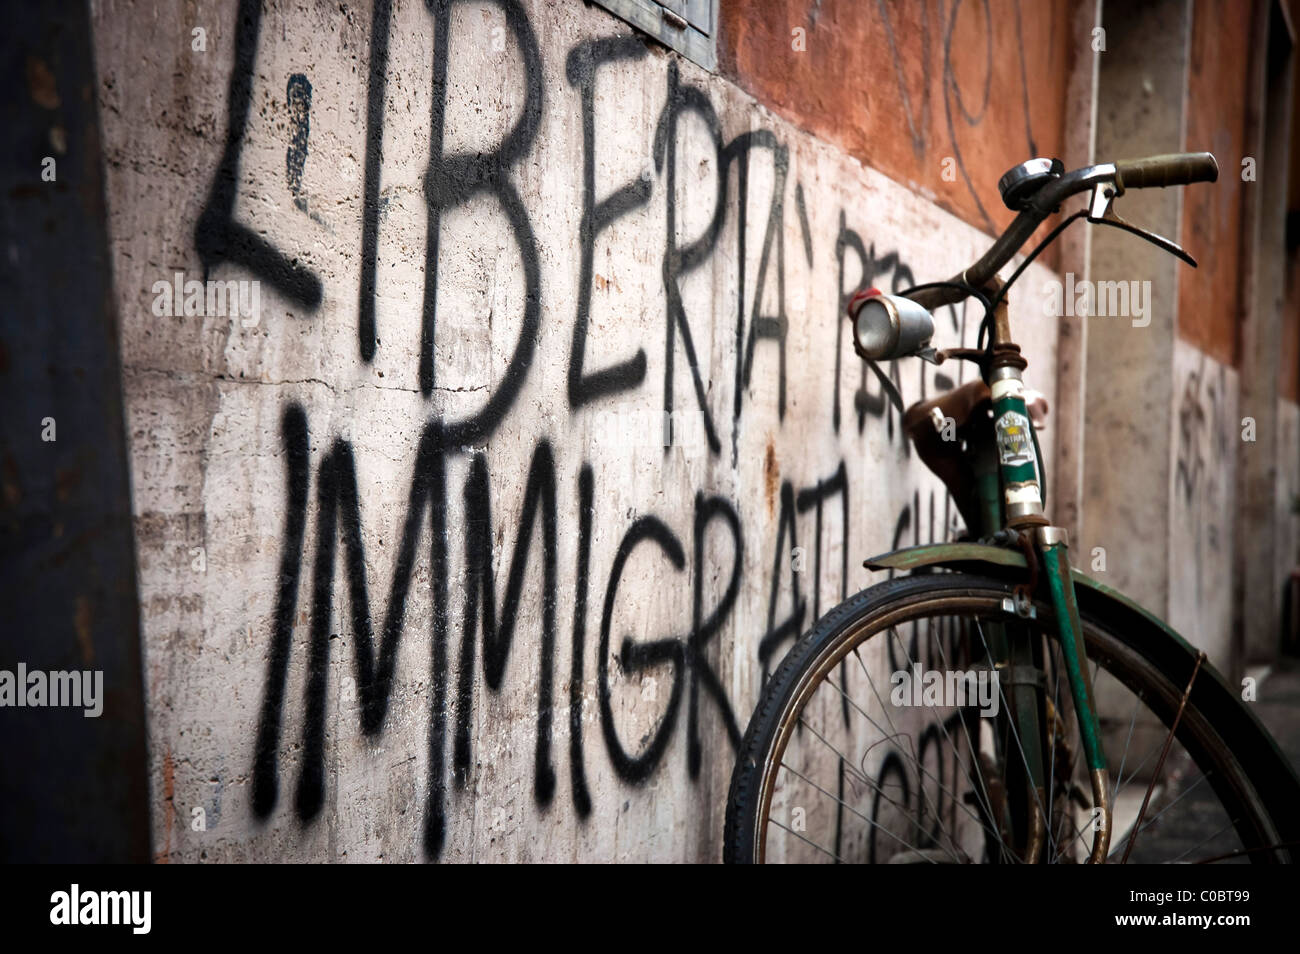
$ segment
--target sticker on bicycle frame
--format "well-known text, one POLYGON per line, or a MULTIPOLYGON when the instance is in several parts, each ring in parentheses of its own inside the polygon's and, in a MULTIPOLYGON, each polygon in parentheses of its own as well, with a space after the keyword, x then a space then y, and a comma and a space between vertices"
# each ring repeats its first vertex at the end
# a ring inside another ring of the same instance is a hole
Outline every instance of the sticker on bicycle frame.
POLYGON ((1004 466, 1015 466, 1035 463, 1035 459, 1029 421, 1026 416, 1014 411, 1007 411, 998 417, 996 424, 996 438, 999 451, 1000 463, 1004 466))

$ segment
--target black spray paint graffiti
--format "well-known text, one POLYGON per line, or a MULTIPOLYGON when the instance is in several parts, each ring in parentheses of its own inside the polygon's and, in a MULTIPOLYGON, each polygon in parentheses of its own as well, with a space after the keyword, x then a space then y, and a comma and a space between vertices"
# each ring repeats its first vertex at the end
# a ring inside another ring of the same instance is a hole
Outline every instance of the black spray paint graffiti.
POLYGON ((367 115, 362 237, 360 255, 361 270, 358 321, 359 351, 364 362, 373 361, 378 343, 375 310, 380 204, 380 186, 383 155, 383 124, 388 65, 389 36, 392 11, 391 0, 375 0, 372 13, 371 42, 367 98, 367 115))
MULTIPOLYGON (((540 582, 539 637, 533 796, 544 808, 558 788, 553 754, 555 671, 562 653, 556 621, 561 576, 557 548, 561 487, 551 443, 543 437, 534 447, 504 590, 497 589, 490 475, 484 452, 473 454, 464 486, 466 577, 457 669, 452 660, 447 462, 489 441, 514 404, 534 359, 540 328, 541 271, 534 229, 511 175, 537 138, 543 102, 540 53, 531 27, 517 0, 492 0, 503 14, 526 78, 519 119, 495 149, 469 154, 444 153, 453 0, 432 3, 434 42, 430 164, 426 178, 427 248, 419 366, 421 392, 434 395, 441 213, 484 195, 496 202, 506 217, 524 273, 524 301, 519 337, 498 387, 478 412, 450 423, 432 415, 421 435, 377 646, 372 621, 357 463, 348 440, 334 439, 318 463, 307 675, 295 812, 307 824, 325 807, 326 684, 333 641, 351 643, 362 735, 376 737, 384 731, 419 553, 428 557, 430 662, 429 773, 424 836, 425 851, 436 858, 446 843, 449 783, 463 791, 473 770, 472 727, 478 665, 487 691, 501 693, 521 624, 519 608, 530 565, 540 582), (349 612, 343 634, 334 625, 333 592, 341 552, 349 612)), ((697 779, 704 762, 700 702, 713 707, 733 749, 740 743, 740 725, 712 660, 741 592, 746 532, 731 500, 696 492, 690 553, 666 520, 652 514, 637 515, 624 533, 604 586, 595 682, 604 747, 620 779, 644 783, 661 764, 685 703, 688 772, 697 779), (653 547, 674 572, 689 572, 692 606, 690 632, 646 638, 612 632, 626 561, 641 546, 653 547), (670 699, 648 739, 631 751, 619 731, 610 667, 615 663, 627 678, 662 669, 671 675, 670 699), (729 543, 730 567, 708 566, 706 542, 718 535, 729 543), (727 580, 721 595, 715 595, 714 578, 727 580)), ((787 333, 784 214, 789 169, 788 150, 769 131, 751 131, 724 143, 719 119, 706 91, 682 81, 673 62, 668 63, 666 103, 655 127, 653 159, 667 199, 662 279, 666 295, 664 409, 672 422, 675 354, 680 336, 712 455, 721 450, 679 283, 713 256, 726 216, 730 169, 736 168, 740 273, 736 332, 733 454, 759 342, 775 346, 778 418, 784 419, 787 333), (676 162, 682 120, 706 129, 718 170, 711 220, 700 235, 678 240, 676 162), (745 271, 752 156, 765 150, 775 169, 752 286, 745 271), (775 285, 775 309, 764 310, 765 290, 775 285)), ((584 150, 579 292, 568 372, 568 399, 573 410, 644 384, 645 350, 598 370, 585 367, 595 241, 613 222, 648 203, 654 184, 648 175, 623 184, 597 202, 595 92, 601 65, 644 58, 641 40, 624 37, 581 42, 566 57, 566 78, 579 96, 584 150)), ((285 694, 304 560, 311 477, 308 414, 291 404, 282 420, 287 502, 274 624, 255 748, 252 809, 258 818, 270 817, 278 802, 285 694)), ((231 80, 229 138, 194 240, 206 267, 230 261, 272 281, 291 300, 313 309, 322 297, 318 278, 233 219, 239 154, 248 116, 261 7, 246 0, 240 6, 235 73, 231 80)), ((830 513, 839 510, 839 599, 848 595, 849 474, 843 461, 834 472, 804 487, 783 481, 767 627, 757 653, 765 673, 779 648, 801 632, 809 609, 796 571, 790 567, 791 614, 778 624, 774 613, 801 517, 813 516, 812 614, 819 615, 830 513)), ((369 362, 381 344, 374 311, 384 102, 392 5, 376 0, 372 33, 358 315, 358 354, 369 362)), ((584 463, 577 475, 577 538, 569 687, 569 777, 574 810, 584 819, 592 812, 582 735, 592 565, 594 468, 584 463)), ((285 175, 294 200, 299 199, 310 128, 311 88, 306 75, 293 74, 285 88, 292 122, 285 175)), ((846 249, 858 256, 863 284, 892 271, 895 289, 911 284, 911 269, 894 252, 878 256, 842 218, 837 254, 842 291, 846 249)), ((867 392, 865 376, 856 402, 861 433, 867 416, 887 417, 887 402, 867 392)), ((814 259, 802 185, 792 185, 806 260, 814 259)))
POLYGON ((799 586, 799 569, 792 557, 799 549, 795 516, 795 497, 793 484, 788 479, 781 484, 777 535, 771 581, 766 630, 758 645, 758 658, 763 668, 763 682, 770 676, 771 663, 777 649, 788 640, 795 639, 803 631, 807 609, 806 600, 801 597, 799 586), (783 571, 789 574, 791 595, 791 611, 781 623, 776 624, 776 613, 783 571))
MULTIPOLYGON (((655 169, 664 173, 667 200, 666 245, 662 271, 667 304, 664 393, 664 409, 667 444, 673 443, 673 399, 675 339, 679 333, 689 365, 709 448, 716 454, 722 449, 708 407, 707 396, 680 292, 679 280, 702 265, 712 253, 723 224, 726 183, 725 173, 719 172, 712 220, 701 235, 683 246, 678 245, 676 196, 677 152, 679 121, 692 112, 705 126, 713 142, 716 156, 721 157, 723 148, 720 121, 706 93, 697 87, 680 83, 676 62, 670 62, 668 72, 668 92, 667 103, 657 127, 654 142, 655 169)), ((725 164, 718 161, 717 167, 722 170, 725 164)))
POLYGON ((789 640, 796 638, 804 631, 808 608, 806 599, 800 595, 799 578, 806 569, 805 561, 793 559, 792 554, 804 555, 798 543, 796 514, 814 510, 813 576, 810 589, 812 596, 812 621, 821 616, 822 563, 825 505, 836 496, 840 497, 841 557, 840 578, 841 582, 840 601, 847 597, 849 541, 849 485, 846 465, 842 461, 834 474, 796 492, 793 483, 787 480, 781 484, 777 534, 772 573, 770 579, 767 627, 758 647, 758 658, 763 667, 764 682, 770 673, 770 665, 778 649, 789 640), (782 587, 782 576, 787 574, 790 582, 791 611, 780 623, 776 623, 776 610, 782 587))
MULTIPOLYGON (((310 655, 304 712, 302 765, 296 799, 297 816, 308 822, 318 815, 324 799, 324 728, 327 673, 331 639, 336 542, 338 536, 346 553, 357 690, 361 706, 361 729, 367 736, 381 732, 386 715, 424 512, 430 512, 433 674, 430 807, 426 822, 426 844, 435 854, 442 843, 443 746, 446 688, 447 573, 446 504, 442 435, 436 422, 426 427, 417 456, 403 532, 394 569, 378 657, 374 653, 359 496, 353 455, 348 442, 337 439, 319 466, 316 556, 313 570, 310 655)), ((267 817, 278 799, 278 756, 285 688, 304 552, 303 543, 309 489, 308 426, 305 411, 294 404, 285 411, 282 434, 289 468, 280 589, 255 754, 253 804, 255 815, 267 817)))
POLYGON ((320 305, 323 292, 319 277, 307 267, 277 249, 250 228, 234 221, 239 158, 252 104, 252 85, 261 16, 261 0, 240 0, 235 45, 235 54, 228 94, 227 135, 221 160, 195 230, 195 247, 203 267, 205 281, 212 268, 227 263, 245 268, 297 304, 312 310, 320 305))
MULTIPOLYGON (((1204 480, 1214 480, 1217 476, 1207 462, 1227 460, 1230 440, 1223 404, 1227 389, 1226 370, 1220 365, 1217 378, 1211 378, 1206 372, 1206 359, 1202 355, 1199 367, 1187 373, 1179 408, 1179 436, 1175 483, 1185 506, 1192 507, 1204 480)), ((1216 502, 1210 499, 1211 508, 1216 502)))
MULTIPOLYGON (((936 493, 932 490, 924 502, 919 491, 914 491, 911 507, 904 507, 897 517, 890 550, 944 541, 956 535, 952 499, 946 492, 943 496, 942 524, 937 522, 936 493)), ((892 672, 907 668, 914 661, 922 660, 927 670, 948 668, 943 655, 944 647, 936 644, 936 639, 945 639, 953 634, 946 632, 935 633, 927 627, 924 653, 920 646, 920 623, 916 621, 905 628, 911 633, 906 647, 894 639, 887 642, 887 654, 892 672), (902 650, 903 658, 899 656, 897 650, 902 650)))
POLYGON ((448 95, 447 77, 450 53, 451 9, 456 0, 439 0, 434 5, 433 107, 431 115, 430 166, 424 183, 428 212, 422 335, 419 368, 421 391, 428 396, 434 388, 434 342, 436 325, 441 213, 462 205, 483 192, 494 198, 508 221, 524 268, 524 312, 516 347, 495 391, 482 409, 464 421, 446 425, 448 439, 465 445, 486 441, 515 401, 529 368, 536 347, 541 318, 540 273, 536 239, 529 216, 511 176, 511 169, 529 153, 540 125, 543 98, 540 54, 532 28, 517 0, 493 0, 502 11, 521 58, 526 87, 520 118, 496 148, 485 152, 444 154, 445 120, 448 95))
MULTIPOLYGON (((786 339, 789 323, 786 307, 784 242, 780 238, 784 233, 784 195, 789 163, 787 150, 769 130, 758 130, 735 137, 723 153, 728 167, 734 162, 738 170, 738 244, 739 288, 746 288, 745 278, 750 156, 753 149, 764 148, 771 151, 774 169, 772 193, 753 290, 751 314, 747 334, 744 295, 739 296, 736 336, 736 371, 734 417, 740 419, 744 393, 752 381, 755 345, 761 339, 775 342, 778 349, 778 418, 784 420, 786 405, 786 339), (763 315, 761 304, 774 248, 776 257, 777 311, 776 315, 763 315)), ((733 428, 733 463, 735 458, 735 436, 738 429, 733 428)), ((806 215, 801 220, 806 228, 806 215)))
POLYGON ((886 751, 873 777, 864 765, 853 766, 840 762, 840 804, 834 846, 836 856, 844 854, 843 804, 861 800, 870 800, 866 854, 869 863, 877 863, 898 852, 902 841, 919 850, 936 849, 943 826, 956 830, 958 809, 978 821, 978 816, 962 801, 961 780, 969 781, 962 759, 963 744, 979 738, 979 715, 968 707, 933 720, 918 733, 916 745, 905 752, 892 747, 886 751), (911 764, 925 769, 914 774, 908 770, 911 764), (878 839, 877 832, 883 832, 889 837, 878 839), (901 840, 895 832, 901 832, 907 837, 901 840), (927 768, 927 756, 934 760, 927 768))
POLYGON ((595 72, 601 65, 640 59, 646 55, 646 46, 636 37, 622 36, 583 43, 569 52, 566 62, 566 74, 569 84, 580 88, 583 129, 583 211, 579 235, 581 259, 577 316, 575 320, 568 377, 568 396, 570 407, 575 409, 607 395, 637 388, 646 377, 646 354, 640 347, 631 358, 594 372, 584 370, 594 268, 594 249, 596 238, 618 219, 649 202, 653 182, 646 175, 625 184, 600 202, 596 202, 595 107, 595 72))
POLYGON ((718 706, 733 749, 740 745, 740 730, 722 684, 705 656, 706 645, 721 631, 739 591, 743 550, 740 520, 731 503, 724 498, 697 494, 695 502, 692 630, 685 641, 670 637, 641 643, 625 636, 619 656, 622 671, 631 676, 655 666, 672 665, 672 688, 667 709, 645 749, 639 755, 628 754, 618 734, 613 711, 609 667, 613 614, 625 563, 639 543, 653 542, 678 572, 685 567, 686 559, 682 544, 664 522, 648 514, 637 519, 624 536, 613 562, 602 613, 598 659, 598 694, 602 728, 608 754, 619 776, 632 783, 646 780, 661 760, 678 718, 684 680, 689 679, 687 744, 689 776, 698 777, 702 759, 698 715, 701 684, 718 706), (705 576, 704 542, 710 523, 720 521, 729 529, 733 559, 728 585, 719 602, 705 614, 704 602, 705 576))
POLYGON ((460 658, 454 764, 456 783, 463 787, 468 778, 470 763, 470 715, 473 710, 475 620, 482 605, 483 680, 494 692, 502 688, 505 666, 518 617, 529 548, 539 508, 542 516, 541 543, 543 570, 543 587, 535 767, 534 772, 535 796, 538 805, 549 805, 555 789, 555 774, 551 764, 552 694, 556 638, 557 552, 556 474, 553 455, 549 442, 538 443, 529 472, 516 542, 499 622, 496 613, 495 572, 492 563, 493 524, 491 518, 489 479, 486 455, 475 454, 465 489, 466 527, 465 536, 468 577, 460 658))
POLYGON ((1217 376, 1211 376, 1205 355, 1201 355, 1198 366, 1187 373, 1178 410, 1178 436, 1175 476, 1175 500, 1182 506, 1185 525, 1192 528, 1194 539, 1193 556, 1197 579, 1196 596, 1198 603, 1212 587, 1209 582, 1215 571, 1207 564, 1215 559, 1222 546, 1223 514, 1222 501, 1223 463, 1231 460, 1231 423, 1227 418, 1226 398, 1228 393, 1226 369, 1220 365, 1217 376))
MULTIPOLYGON (((324 804, 326 687, 332 632, 337 542, 344 552, 361 732, 369 737, 383 732, 425 513, 429 511, 433 699, 430 732, 430 777, 425 846, 435 856, 445 840, 445 751, 447 695, 448 571, 445 459, 452 452, 437 421, 427 425, 418 452, 378 650, 374 648, 360 494, 351 444, 337 439, 320 464, 308 667, 296 812, 305 823, 315 819, 324 804)), ((703 765, 698 716, 701 687, 717 706, 733 748, 739 746, 740 730, 726 693, 708 658, 708 648, 727 623, 740 588, 744 541, 738 514, 727 499, 697 494, 695 505, 691 632, 644 643, 625 638, 618 660, 628 676, 668 663, 672 669, 672 699, 650 744, 639 755, 628 754, 620 739, 611 702, 609 665, 613 615, 624 565, 635 546, 646 539, 657 543, 677 571, 686 568, 686 551, 666 523, 650 514, 639 517, 623 537, 606 586, 600 633, 598 688, 602 731, 614 768, 625 781, 644 782, 661 761, 687 690, 688 768, 694 779, 703 765), (715 524, 727 529, 733 557, 726 589, 714 606, 707 606, 706 537, 715 524)), ((452 778, 462 788, 469 774, 477 627, 481 614, 484 683, 500 692, 516 628, 526 567, 537 520, 541 516, 542 606, 534 794, 539 807, 549 804, 556 790, 551 748, 558 589, 556 472, 550 444, 543 440, 535 448, 500 615, 497 611, 489 480, 485 456, 475 455, 465 484, 467 581, 458 677, 452 778)), ((307 417, 296 404, 285 412, 282 432, 289 477, 281 577, 254 764, 253 803, 257 817, 268 817, 278 800, 278 761, 285 691, 302 566, 309 485, 307 417)), ((575 621, 570 698, 570 756, 574 803, 581 817, 590 812, 581 741, 583 668, 594 477, 585 464, 578 478, 581 519, 575 583, 575 621)))
POLYGON ((302 177, 306 159, 310 125, 310 116, 312 89, 307 77, 301 73, 290 75, 287 85, 286 96, 292 130, 290 144, 286 153, 286 178, 294 199, 295 207, 302 211, 307 211, 307 203, 302 191, 302 177))
MULTIPOLYGON (((833 476, 795 493, 793 485, 788 479, 781 486, 777 539, 770 585, 766 631, 759 642, 757 654, 762 668, 762 681, 766 684, 776 652, 788 641, 796 639, 803 632, 808 606, 799 589, 799 577, 805 569, 802 548, 798 546, 795 514, 815 510, 813 555, 812 598, 812 621, 820 619, 824 517, 824 507, 833 497, 840 497, 840 538, 841 556, 839 601, 848 597, 849 519, 849 485, 846 466, 842 461, 833 476), (788 565, 791 595, 791 611, 780 624, 775 623, 776 609, 782 584, 781 577, 788 565), (789 535, 788 549, 786 541, 787 530, 789 535), (792 558, 796 553, 801 559, 792 558)), ((847 697, 841 697, 841 709, 846 725, 849 719, 849 702, 847 697)), ((843 685, 844 663, 840 670, 843 685)))

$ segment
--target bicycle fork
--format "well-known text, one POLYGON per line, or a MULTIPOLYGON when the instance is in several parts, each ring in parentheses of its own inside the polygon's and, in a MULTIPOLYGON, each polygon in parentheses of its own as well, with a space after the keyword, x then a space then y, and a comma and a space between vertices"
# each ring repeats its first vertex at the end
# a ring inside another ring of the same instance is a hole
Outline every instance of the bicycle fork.
MULTIPOLYGON (((993 405, 995 445, 1007 527, 1029 536, 1032 541, 1031 577, 1040 565, 1047 582, 1092 788, 1095 836, 1089 862, 1102 864, 1107 857, 1112 827, 1112 807, 1099 725, 1068 554, 1068 536, 1064 529, 1051 526, 1044 513, 1039 478, 1040 466, 1024 396, 1022 372, 1026 364, 1016 345, 1008 343, 1007 304, 1003 299, 995 309, 993 359, 988 379, 993 405)), ((1016 691, 1021 672, 1030 670, 1032 648, 1021 638, 1008 646, 1012 686, 1017 701, 1013 715, 1022 737, 1035 740, 1026 767, 1032 787, 1038 794, 1034 815, 1044 812, 1050 817, 1051 807, 1044 804, 1038 709, 1031 693, 1016 691)), ((1046 819, 1035 820, 1025 855, 1035 861, 1041 848, 1046 819)))
POLYGON ((1059 631, 1060 641, 1092 786, 1096 834, 1090 859, 1094 863, 1102 863, 1106 859, 1110 841, 1112 814, 1108 791, 1109 787, 1096 710, 1068 557, 1068 545, 1065 532, 1059 528, 1045 526, 1038 530, 1036 543, 1040 548, 1059 631))

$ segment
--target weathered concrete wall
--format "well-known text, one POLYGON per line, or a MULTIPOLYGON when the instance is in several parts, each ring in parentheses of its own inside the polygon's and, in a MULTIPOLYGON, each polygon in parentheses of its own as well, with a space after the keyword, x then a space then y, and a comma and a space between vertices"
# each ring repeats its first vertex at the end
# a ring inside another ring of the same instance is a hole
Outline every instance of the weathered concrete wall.
MULTIPOLYGON (((1145 282, 1149 322, 1145 326, 1126 317, 1089 317, 1087 329, 1083 517, 1080 536, 1088 555, 1101 547, 1105 557, 1105 581, 1162 616, 1171 607, 1169 574, 1174 458, 1174 349, 1179 309, 1179 270, 1187 267, 1163 251, 1115 229, 1093 229, 1089 278, 1096 282, 1145 282)), ((1097 157, 1098 161, 1182 151, 1189 6, 1181 0, 1163 0, 1143 5, 1102 4, 1108 49, 1099 58, 1097 157)), ((1123 196, 1119 214, 1161 235, 1177 235, 1185 189, 1132 191, 1123 196)))
MULTIPOLYGON (((1275 552, 1274 577, 1283 593, 1283 600, 1292 573, 1300 563, 1300 407, 1290 400, 1283 399, 1278 402, 1278 467, 1274 505, 1275 552)), ((1286 616, 1276 619, 1279 629, 1290 629, 1286 616)))
MULTIPOLYGON (((1255 440, 1244 440, 1237 446, 1235 642, 1243 663, 1268 663, 1278 651, 1278 631, 1290 570, 1279 575, 1278 567, 1294 564, 1292 519, 1279 520, 1277 498, 1287 488, 1298 463, 1282 456, 1288 449, 1281 439, 1286 429, 1284 419, 1296 358, 1296 313, 1285 308, 1288 243, 1286 238, 1289 126, 1292 116, 1293 30, 1276 5, 1257 3, 1252 7, 1248 40, 1253 53, 1248 67, 1240 166, 1228 177, 1241 179, 1236 293, 1219 307, 1211 294, 1196 296, 1201 311, 1218 310, 1217 324, 1234 343, 1240 386, 1240 414, 1256 433, 1255 440)), ((1222 214, 1214 224, 1202 217, 1194 229, 1205 235, 1224 225, 1222 214)), ((1225 122, 1229 129, 1238 124, 1230 119, 1225 122)), ((1217 38, 1213 25, 1206 33, 1217 38)))
MULTIPOLYGON (((987 236, 768 112, 734 86, 633 37, 620 21, 580 3, 502 2, 438 7, 408 1, 371 12, 332 4, 242 3, 238 12, 103 2, 95 6, 142 592, 157 850, 161 859, 715 859, 734 747, 765 672, 814 617, 869 581, 859 561, 894 544, 944 537, 956 518, 942 490, 908 451, 879 386, 854 356, 840 319, 845 296, 866 283, 895 288, 947 276, 984 250, 987 236), (205 277, 260 282, 260 318, 155 315, 155 282, 205 277), (192 50, 192 29, 206 29, 206 53, 192 50)), ((1055 322, 1020 320, 1034 384, 1053 393, 1055 322)), ((892 370, 909 401, 948 386, 969 370, 909 362, 892 370)), ((974 341, 974 313, 943 312, 940 339, 974 341)), ((1012 315, 1040 315, 1035 299, 1023 297, 1012 315)), ((1051 273, 1036 264, 1025 282, 1037 288, 1051 273)))
POLYGON ((1169 623, 1220 665, 1230 662, 1233 585, 1234 498, 1236 486, 1236 447, 1243 437, 1238 408, 1238 374, 1180 339, 1174 342, 1173 357, 1174 402, 1171 471, 1173 485, 1169 493, 1169 623))
POLYGON ((1239 8, 1215 0, 1167 0, 1139 5, 1103 5, 1108 47, 1100 62, 1098 159, 1208 149, 1219 158, 1221 173, 1215 185, 1123 195, 1119 214, 1162 235, 1176 235, 1200 265, 1193 269, 1127 235, 1093 234, 1091 272, 1102 279, 1150 280, 1152 316, 1145 327, 1101 319, 1089 323, 1084 546, 1107 548, 1107 580, 1162 615, 1224 670, 1237 676, 1246 662, 1269 661, 1276 653, 1284 583, 1296 560, 1297 519, 1284 504, 1300 468, 1291 427, 1290 372, 1300 337, 1284 311, 1282 211, 1285 199, 1285 89, 1268 76, 1280 70, 1269 36, 1268 3, 1239 8))

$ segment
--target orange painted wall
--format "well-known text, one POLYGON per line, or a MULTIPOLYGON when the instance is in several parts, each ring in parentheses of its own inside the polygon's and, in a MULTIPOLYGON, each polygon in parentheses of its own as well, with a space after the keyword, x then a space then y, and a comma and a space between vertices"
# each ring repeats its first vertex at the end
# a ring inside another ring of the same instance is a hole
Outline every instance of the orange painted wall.
POLYGON ((1068 0, 939 0, 731 0, 721 5, 719 52, 720 69, 775 112, 842 148, 865 163, 931 197, 942 206, 989 232, 999 230, 1013 217, 997 196, 996 181, 1008 168, 1034 155, 1058 156, 1062 150, 1065 85, 1073 54, 1068 38, 1068 0))
POLYGON ((1193 186, 1185 189, 1181 243, 1198 260, 1199 269, 1183 268, 1179 288, 1179 336, 1217 360, 1233 366, 1238 364, 1238 331, 1243 312, 1239 286, 1239 261, 1242 249, 1241 212, 1244 189, 1258 187, 1241 179, 1249 74, 1255 57, 1250 49, 1251 21, 1249 5, 1223 0, 1199 0, 1194 4, 1188 85, 1186 151, 1212 150, 1220 164, 1220 179, 1214 186, 1193 186))

